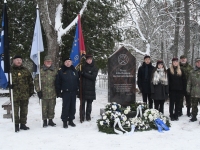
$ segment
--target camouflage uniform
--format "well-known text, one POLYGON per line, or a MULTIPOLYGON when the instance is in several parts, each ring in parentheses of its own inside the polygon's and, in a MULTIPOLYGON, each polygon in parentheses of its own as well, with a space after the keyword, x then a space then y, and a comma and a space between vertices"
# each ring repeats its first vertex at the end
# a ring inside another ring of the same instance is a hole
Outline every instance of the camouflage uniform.
MULTIPOLYGON (((182 111, 184 98, 185 95, 187 110, 187 115, 190 116, 190 112, 191 102, 190 95, 185 91, 184 90, 182 98, 180 100, 180 104, 179 109, 180 107, 179 114, 180 115, 182 115, 182 111)), ((191 65, 189 65, 186 61, 186 64, 184 64, 180 63, 180 67, 183 71, 185 75, 186 79, 186 83, 188 80, 189 74, 192 69, 193 69, 191 65)))
POLYGON ((195 67, 195 69, 191 71, 188 79, 187 88, 187 92, 191 95, 192 111, 192 115, 195 119, 196 118, 198 111, 198 102, 200 102, 200 68, 195 67))
POLYGON ((39 82, 39 75, 36 75, 35 79, 34 80, 35 85, 35 89, 37 92, 42 91, 42 116, 43 120, 49 119, 53 119, 54 117, 54 111, 56 103, 56 99, 55 84, 55 79, 57 71, 56 70, 53 66, 49 67, 49 68, 44 65, 43 65, 40 70, 41 82, 41 89, 40 91, 39 82))
POLYGON ((22 65, 18 67, 14 65, 11 68, 12 77, 13 91, 14 109, 15 120, 15 124, 20 124, 18 123, 25 124, 27 120, 28 106, 30 95, 31 97, 34 92, 34 88, 32 76, 29 70, 22 65), (19 114, 19 107, 20 109, 20 117, 19 114))

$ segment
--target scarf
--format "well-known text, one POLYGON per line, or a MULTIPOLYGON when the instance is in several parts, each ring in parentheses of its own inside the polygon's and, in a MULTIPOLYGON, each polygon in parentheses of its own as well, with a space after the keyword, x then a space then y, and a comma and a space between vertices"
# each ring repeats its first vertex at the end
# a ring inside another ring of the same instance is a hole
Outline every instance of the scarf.
POLYGON ((153 80, 153 84, 156 85, 159 83, 163 84, 164 85, 168 85, 168 82, 167 75, 164 70, 164 68, 159 69, 158 67, 157 69, 154 73, 153 80))

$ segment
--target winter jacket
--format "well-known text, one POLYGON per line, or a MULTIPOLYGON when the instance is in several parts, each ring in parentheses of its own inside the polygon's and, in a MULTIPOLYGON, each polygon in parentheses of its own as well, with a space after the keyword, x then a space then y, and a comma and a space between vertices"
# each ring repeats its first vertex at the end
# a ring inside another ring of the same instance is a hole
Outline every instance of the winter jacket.
POLYGON ((186 62, 185 64, 180 63, 180 67, 183 71, 185 75, 186 81, 188 81, 188 78, 191 70, 193 70, 193 68, 190 64, 189 66, 189 63, 186 62))
POLYGON ((67 67, 64 65, 58 70, 56 77, 56 81, 55 84, 57 96, 60 95, 61 91, 64 92, 74 92, 78 90, 79 88, 79 77, 78 73, 74 67, 75 66, 67 67))
POLYGON ((137 83, 139 88, 142 93, 146 93, 150 94, 151 92, 151 77, 152 71, 154 68, 151 63, 149 64, 145 64, 147 63, 143 62, 142 66, 139 67, 138 71, 138 75, 137 79, 138 77, 137 83), (146 77, 145 76, 145 71, 147 66, 148 70, 148 73, 146 77))
POLYGON ((96 98, 96 93, 95 88, 96 78, 98 73, 98 69, 94 64, 94 59, 91 64, 89 64, 86 62, 85 64, 82 68, 81 74, 82 78, 82 98, 86 100, 95 100, 96 98))
POLYGON ((175 72, 173 75, 170 71, 170 67, 167 71, 168 75, 169 90, 169 94, 171 91, 176 91, 180 93, 182 93, 186 91, 186 80, 185 75, 182 69, 181 70, 182 74, 181 75, 177 75, 177 71, 176 70, 178 69, 174 69, 174 73, 175 72))
MULTIPOLYGON (((166 100, 168 98, 169 90, 168 81, 167 84, 164 84, 160 82, 158 84, 154 84, 153 82, 155 71, 157 71, 157 69, 154 69, 152 73, 151 89, 151 98, 155 100, 166 100)), ((167 79, 167 72, 165 72, 166 77, 167 79)))
POLYGON ((195 67, 195 69, 190 72, 187 85, 187 91, 190 95, 191 93, 191 97, 200 98, 200 68, 195 67))
POLYGON ((53 66, 49 67, 46 67, 44 64, 40 69, 41 86, 41 88, 40 90, 39 83, 39 75, 36 75, 35 80, 34 78, 35 89, 37 92, 42 91, 42 99, 52 99, 56 98, 55 81, 57 71, 53 66))
POLYGON ((27 100, 33 95, 34 91, 34 87, 33 80, 32 76, 30 72, 27 68, 22 65, 18 67, 18 66, 13 65, 11 68, 12 77, 13 91, 13 97, 14 101, 21 100, 27 100))

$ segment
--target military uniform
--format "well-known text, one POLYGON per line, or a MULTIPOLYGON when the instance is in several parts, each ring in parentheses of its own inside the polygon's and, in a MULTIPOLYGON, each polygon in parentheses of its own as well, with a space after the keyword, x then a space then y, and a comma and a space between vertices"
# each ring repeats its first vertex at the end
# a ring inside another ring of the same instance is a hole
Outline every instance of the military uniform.
MULTIPOLYGON (((180 100, 180 105, 179 109, 180 108, 179 112, 179 116, 183 115, 182 114, 183 103, 184 97, 185 95, 187 110, 187 115, 190 116, 190 112, 191 104, 190 95, 185 91, 183 91, 183 95, 180 100)), ((183 71, 185 75, 186 81, 187 83, 189 75, 189 74, 192 69, 193 69, 191 65, 189 65, 186 61, 186 64, 184 64, 180 63, 180 67, 183 71)))
MULTIPOLYGON (((69 124, 72 123, 73 119, 75 119, 76 105, 76 99, 77 91, 79 88, 79 77, 77 72, 74 66, 66 67, 64 64, 58 71, 56 77, 56 89, 57 97, 62 97, 63 102, 62 106, 62 110, 61 119, 62 119, 64 128, 67 128, 67 121, 69 121, 69 124)), ((66 60, 70 60, 72 59, 68 59, 66 60)), ((75 124, 72 125, 75 126, 75 124)))
POLYGON ((55 79, 57 71, 52 65, 49 67, 45 67, 47 66, 43 65, 40 70, 41 88, 40 90, 39 83, 39 75, 36 75, 35 79, 34 80, 35 86, 35 90, 38 92, 42 91, 42 119, 44 120, 48 120, 46 119, 52 120, 54 118, 56 101, 55 81, 55 79))
MULTIPOLYGON (((200 68, 195 67, 195 69, 191 71, 188 79, 187 87, 187 91, 191 96, 192 112, 192 117, 191 121, 195 121, 197 120, 196 118, 198 111, 198 102, 200 102, 200 68)), ((199 60, 200 62, 200 59, 199 60)))
MULTIPOLYGON (((29 70, 22 65, 18 67, 18 66, 13 65, 11 68, 13 89, 13 91, 14 109, 15 123, 17 127, 19 123, 21 123, 21 127, 19 128, 23 128, 27 122, 28 107, 29 99, 32 96, 34 92, 34 88, 32 76, 29 70), (20 113, 19 111, 20 108, 20 113)), ((25 127, 24 129, 30 129, 25 127)))

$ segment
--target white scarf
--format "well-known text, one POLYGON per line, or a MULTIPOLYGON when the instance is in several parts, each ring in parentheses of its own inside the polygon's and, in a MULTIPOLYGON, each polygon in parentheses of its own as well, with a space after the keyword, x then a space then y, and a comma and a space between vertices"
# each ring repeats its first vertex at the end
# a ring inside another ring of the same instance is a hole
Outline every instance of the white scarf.
POLYGON ((168 82, 167 75, 164 70, 164 68, 159 69, 158 67, 157 69, 154 73, 153 77, 153 81, 152 81, 154 85, 158 85, 156 84, 160 83, 164 85, 168 85, 168 82))

